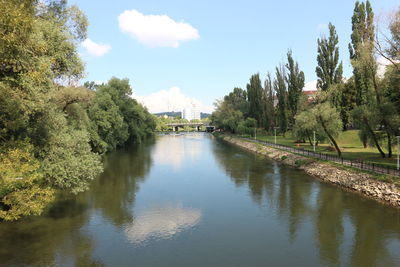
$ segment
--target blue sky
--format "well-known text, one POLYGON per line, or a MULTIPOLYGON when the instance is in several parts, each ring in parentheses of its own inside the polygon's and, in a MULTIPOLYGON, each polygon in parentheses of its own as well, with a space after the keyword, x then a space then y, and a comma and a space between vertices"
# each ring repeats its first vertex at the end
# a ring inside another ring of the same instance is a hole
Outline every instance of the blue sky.
MULTIPOLYGON (((347 0, 269 1, 263 0, 232 1, 145 0, 147 1, 107 0, 88 1, 84 0, 70 0, 70 4, 77 4, 89 18, 88 39, 81 47, 80 51, 85 62, 87 76, 85 80, 106 81, 113 76, 121 78, 129 78, 136 97, 153 111, 167 110, 165 102, 170 102, 167 108, 178 110, 181 104, 190 100, 201 102, 201 111, 208 111, 216 99, 220 98, 237 86, 244 88, 250 76, 258 71, 263 79, 268 71, 273 72, 276 65, 284 61, 288 49, 292 49, 294 56, 305 73, 307 83, 316 80, 315 74, 317 38, 327 32, 327 23, 332 22, 336 27, 340 41, 340 52, 344 65, 345 76, 351 76, 351 70, 347 47, 350 40, 351 28, 351 18, 355 1, 347 0), (117 18, 126 11, 123 23, 117 18), (161 19, 160 15, 169 16, 161 19), (151 17, 147 15, 159 15, 151 17)), ((376 16, 387 13, 399 6, 399 0, 371 0, 376 16)))

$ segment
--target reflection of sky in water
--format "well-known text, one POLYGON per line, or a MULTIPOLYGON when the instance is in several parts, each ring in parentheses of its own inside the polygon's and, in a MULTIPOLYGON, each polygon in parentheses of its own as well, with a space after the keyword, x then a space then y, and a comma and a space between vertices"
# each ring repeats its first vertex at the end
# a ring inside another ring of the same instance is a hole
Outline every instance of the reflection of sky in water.
POLYGON ((128 240, 133 243, 140 243, 150 238, 167 239, 184 230, 192 227, 198 223, 201 217, 201 211, 197 209, 183 207, 182 205, 176 204, 174 205, 164 205, 151 208, 143 212, 136 217, 133 222, 125 226, 125 233, 128 240))
POLYGON ((202 146, 204 143, 200 141, 204 140, 204 136, 200 134, 181 134, 179 135, 168 135, 160 137, 156 144, 153 154, 154 161, 161 164, 170 165, 175 169, 180 169, 185 159, 189 159, 194 160, 198 158, 201 153, 202 146))

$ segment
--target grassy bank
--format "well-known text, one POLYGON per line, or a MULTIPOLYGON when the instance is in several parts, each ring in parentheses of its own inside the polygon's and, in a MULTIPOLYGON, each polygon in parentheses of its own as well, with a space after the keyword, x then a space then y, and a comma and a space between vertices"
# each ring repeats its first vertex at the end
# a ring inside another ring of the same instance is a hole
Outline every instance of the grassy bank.
MULTIPOLYGON (((396 159, 397 155, 397 151, 395 147, 393 150, 393 158, 382 158, 379 153, 375 146, 371 146, 364 148, 358 136, 358 130, 349 130, 344 132, 338 137, 337 141, 342 151, 343 158, 353 160, 362 160, 367 161, 373 163, 395 167, 397 163, 396 159)), ((276 138, 277 143, 288 146, 302 148, 310 150, 314 148, 308 143, 298 143, 294 137, 288 132, 285 136, 279 135, 276 138)), ((337 155, 336 151, 332 149, 331 145, 328 143, 321 143, 316 146, 316 151, 324 153, 333 155, 337 155)), ((275 136, 267 135, 261 135, 257 134, 257 140, 271 142, 273 143, 275 139, 275 136)))

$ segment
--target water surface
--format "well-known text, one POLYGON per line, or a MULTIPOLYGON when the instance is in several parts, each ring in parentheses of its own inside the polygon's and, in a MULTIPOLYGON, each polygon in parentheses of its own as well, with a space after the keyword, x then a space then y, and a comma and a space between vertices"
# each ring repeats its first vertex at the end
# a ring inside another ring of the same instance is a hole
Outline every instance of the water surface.
POLYGON ((155 140, 110 153, 104 160, 105 172, 93 182, 89 191, 75 196, 61 196, 44 215, 11 223, 0 223, 0 266, 230 266, 400 266, 400 213, 398 209, 391 208, 328 184, 322 183, 301 171, 270 161, 212 138, 210 134, 194 133, 190 134, 160 136, 155 140))

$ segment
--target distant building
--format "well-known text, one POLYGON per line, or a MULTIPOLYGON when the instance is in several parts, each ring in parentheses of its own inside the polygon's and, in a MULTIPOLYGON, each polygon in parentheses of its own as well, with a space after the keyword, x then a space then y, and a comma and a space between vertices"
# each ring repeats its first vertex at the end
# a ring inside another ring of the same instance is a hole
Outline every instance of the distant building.
POLYGON ((191 104, 183 109, 182 114, 182 118, 188 120, 188 121, 195 120, 199 120, 201 119, 201 115, 199 110, 197 106, 193 103, 191 103, 191 104))
POLYGON ((307 97, 308 102, 311 103, 315 101, 316 97, 318 91, 316 90, 310 90, 308 91, 303 91, 304 95, 308 96, 307 97))

